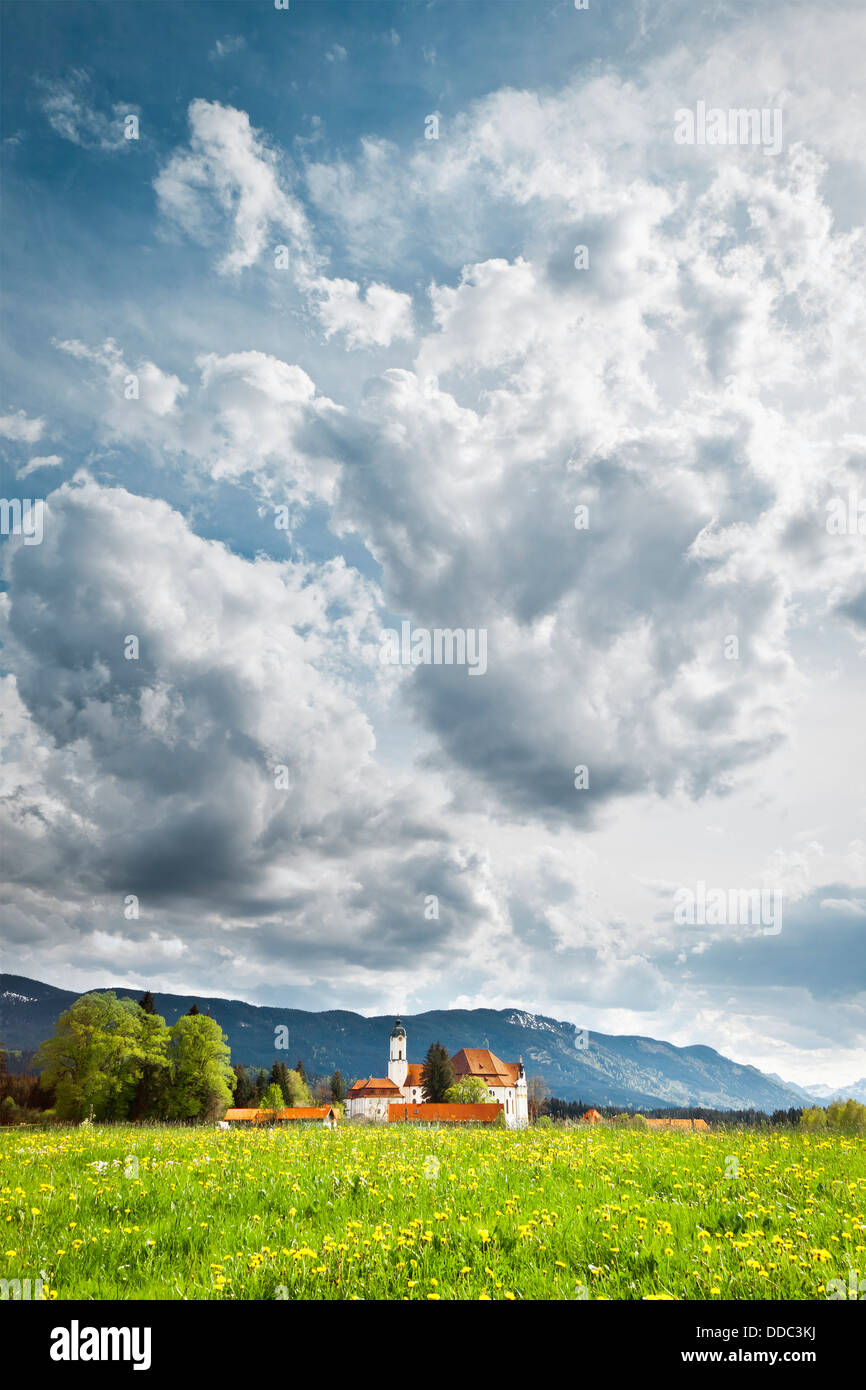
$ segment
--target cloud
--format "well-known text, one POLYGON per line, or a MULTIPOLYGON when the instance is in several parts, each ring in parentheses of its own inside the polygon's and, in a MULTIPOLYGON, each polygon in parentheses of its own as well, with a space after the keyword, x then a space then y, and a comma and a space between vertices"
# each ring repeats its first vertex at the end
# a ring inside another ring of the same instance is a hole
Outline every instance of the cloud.
POLYGON ((225 37, 216 41, 208 56, 211 61, 218 60, 244 50, 246 46, 246 41, 244 37, 239 35, 225 37))
POLYGON ((189 147, 170 156, 154 183, 162 214, 178 223, 193 239, 202 239, 211 213, 217 210, 232 225, 231 245, 218 264, 222 273, 237 273, 253 265, 262 256, 272 224, 290 241, 297 265, 304 267, 312 257, 311 232, 300 202, 280 186, 277 153, 251 125, 247 113, 198 98, 189 105, 189 118, 191 133, 189 147))
POLYGON ((161 211, 194 239, 209 245, 214 211, 230 229, 230 247, 217 262, 220 272, 235 275, 268 259, 270 265, 287 268, 329 336, 343 332, 350 347, 387 346, 396 338, 412 335, 411 298, 380 283, 370 284, 362 297, 358 283, 345 279, 330 279, 319 273, 324 259, 315 248, 313 234, 300 198, 290 191, 291 177, 288 165, 252 126, 246 113, 216 103, 196 99, 189 107, 191 134, 189 148, 171 156, 154 182, 161 211))
POLYGON ((338 958, 361 979, 402 971, 403 950, 425 947, 422 974, 435 971, 460 933, 469 942, 490 919, 479 858, 455 845, 434 798, 384 776, 373 762, 374 732, 349 688, 375 669, 379 624, 375 589, 338 561, 319 566, 242 560, 217 543, 201 540, 167 504, 81 479, 52 493, 46 504, 45 539, 35 564, 28 546, 12 543, 6 565, 12 597, 2 601, 7 659, 15 671, 3 690, 8 723, 25 756, 5 767, 4 834, 15 869, 8 919, 34 923, 33 942, 48 961, 79 937, 78 965, 103 961, 109 939, 117 946, 114 960, 167 971, 180 954, 164 945, 181 939, 204 971, 214 932, 230 953, 246 960, 246 978, 325 970, 338 958), (450 912, 432 938, 422 909, 428 893, 437 893, 450 912), (140 901, 141 918, 124 922, 122 906, 130 893, 140 901), (63 881, 64 907, 45 886, 63 881), (138 657, 127 659, 131 637, 138 639, 138 657), (56 929, 60 910, 70 925, 56 929))
POLYGON ((45 421, 41 418, 29 418, 24 411, 19 410, 15 415, 0 416, 0 435, 16 442, 34 443, 41 438, 45 427, 45 421))
POLYGON ((145 360, 132 368, 113 339, 94 349, 74 339, 56 344, 63 351, 93 366, 102 380, 100 437, 108 444, 135 444, 150 451, 159 464, 173 458, 198 477, 251 482, 259 495, 275 504, 294 503, 303 508, 315 500, 332 501, 338 466, 332 455, 332 430, 342 411, 332 400, 318 393, 310 377, 300 368, 258 351, 227 354, 206 353, 197 358, 198 383, 193 387, 145 360), (139 395, 130 397, 130 381, 134 382, 139 395))
POLYGON ((53 468, 61 466, 63 462, 62 456, 54 455, 32 457, 29 462, 18 469, 15 476, 19 479, 24 478, 33 472, 43 468, 53 468))
POLYGON ((313 285, 324 297, 316 304, 316 313, 324 328, 326 337, 343 333, 349 347, 388 347, 394 340, 411 338, 414 332, 411 296, 393 290, 384 284, 370 283, 362 298, 357 283, 343 279, 330 280, 320 276, 313 285))
POLYGON ((126 117, 142 115, 140 107, 134 103, 116 102, 111 105, 110 115, 95 106, 90 75, 82 69, 73 70, 64 78, 37 77, 40 104, 52 128, 60 137, 85 149, 95 149, 108 153, 127 148, 133 143, 124 134, 126 117))

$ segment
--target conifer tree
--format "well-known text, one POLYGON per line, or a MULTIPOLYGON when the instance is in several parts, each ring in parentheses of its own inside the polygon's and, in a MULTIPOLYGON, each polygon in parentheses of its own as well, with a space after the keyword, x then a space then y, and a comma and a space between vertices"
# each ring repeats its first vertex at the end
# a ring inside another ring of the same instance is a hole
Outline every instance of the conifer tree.
POLYGON ((422 1083, 424 1098, 427 1102, 439 1103, 443 1101, 446 1093, 454 1083, 454 1071, 447 1051, 441 1043, 437 1041, 428 1048, 422 1070, 422 1083))

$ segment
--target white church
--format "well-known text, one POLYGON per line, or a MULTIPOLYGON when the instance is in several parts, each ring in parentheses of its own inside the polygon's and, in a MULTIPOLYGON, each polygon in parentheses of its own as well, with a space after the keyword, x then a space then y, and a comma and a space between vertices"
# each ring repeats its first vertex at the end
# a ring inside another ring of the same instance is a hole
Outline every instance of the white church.
MULTIPOLYGON (((424 1102, 421 1063, 408 1063, 406 1030, 398 1017, 390 1035, 390 1051, 387 1078, 371 1077, 354 1082, 347 1095, 347 1118, 388 1121, 389 1105, 407 1102, 417 1106, 424 1102)), ((490 1103, 502 1104, 506 1126, 519 1129, 528 1123, 527 1081, 522 1060, 506 1064, 488 1049, 462 1048, 451 1059, 456 1080, 474 1076, 486 1086, 490 1103)))

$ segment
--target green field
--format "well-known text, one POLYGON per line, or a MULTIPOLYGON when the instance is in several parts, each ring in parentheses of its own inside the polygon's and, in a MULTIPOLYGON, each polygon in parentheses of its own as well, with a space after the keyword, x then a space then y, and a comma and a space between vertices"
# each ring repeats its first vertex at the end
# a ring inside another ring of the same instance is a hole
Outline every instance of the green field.
POLYGON ((0 1278, 47 1279, 48 1296, 57 1298, 262 1299, 543 1299, 672 1297, 678 1299, 810 1299, 827 1297, 826 1281, 866 1275, 866 1145, 862 1139, 806 1136, 795 1131, 731 1131, 706 1135, 620 1130, 614 1128, 438 1131, 395 1126, 240 1131, 126 1126, 59 1129, 0 1129, 0 1278))

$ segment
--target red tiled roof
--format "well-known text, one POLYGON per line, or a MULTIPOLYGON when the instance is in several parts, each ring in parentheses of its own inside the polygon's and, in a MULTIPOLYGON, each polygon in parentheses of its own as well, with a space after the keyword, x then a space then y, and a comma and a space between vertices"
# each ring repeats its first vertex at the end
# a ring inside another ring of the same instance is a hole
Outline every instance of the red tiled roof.
POLYGON ((655 1129, 666 1129, 671 1128, 704 1131, 708 1131, 709 1127, 706 1121, 702 1119, 686 1119, 664 1118, 662 1119, 647 1119, 646 1122, 649 1127, 655 1129))
POLYGON ((434 1103, 427 1102, 416 1104, 404 1102, 388 1106, 388 1121, 393 1122, 454 1122, 493 1123, 503 1108, 500 1103, 458 1104, 434 1103))
POLYGON ((602 1121, 602 1115, 595 1109, 591 1109, 584 1113, 583 1120, 584 1122, 595 1123, 602 1121))
POLYGON ((317 1107, 288 1107, 276 1112, 270 1110, 251 1108, 236 1108, 227 1110, 224 1117, 225 1121, 260 1123, 273 1119, 284 1120, 291 1120, 324 1119, 333 1114, 333 1107, 325 1105, 317 1107))
POLYGON ((423 1085, 422 1080, 423 1064, 413 1064, 409 1063, 407 1067, 407 1073, 404 1088, 409 1087, 415 1087, 419 1088, 423 1085))
POLYGON ((469 1076, 477 1077, 491 1085, 509 1086, 514 1084, 510 1070, 497 1056, 487 1049, 464 1049, 457 1052, 451 1059, 452 1064, 456 1077, 469 1076))
POLYGON ((371 1077, 364 1081, 356 1082, 350 1089, 349 1094, 351 1098, 368 1097, 399 1096, 400 1090, 393 1081, 388 1078, 375 1078, 371 1077))
POLYGON ((288 1107, 278 1112, 276 1118, 280 1120, 323 1119, 334 1114, 333 1107, 326 1105, 315 1107, 288 1107))

